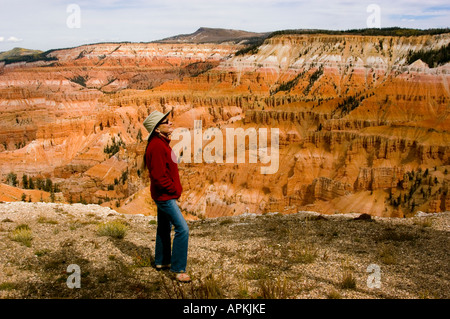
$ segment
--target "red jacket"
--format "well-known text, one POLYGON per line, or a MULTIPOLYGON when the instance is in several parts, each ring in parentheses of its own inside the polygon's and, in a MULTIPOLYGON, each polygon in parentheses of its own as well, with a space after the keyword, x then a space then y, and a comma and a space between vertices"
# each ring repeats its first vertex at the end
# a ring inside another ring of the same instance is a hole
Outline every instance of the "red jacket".
MULTIPOLYGON (((151 139, 147 146, 146 153, 146 162, 149 172, 151 184, 150 187, 151 195, 154 200, 163 201, 173 199, 177 199, 181 196, 182 188, 180 181, 177 163, 172 160, 172 154, 173 152, 169 144, 170 140, 158 135, 154 135, 151 139)), ((174 157, 176 159, 175 154, 174 157)))

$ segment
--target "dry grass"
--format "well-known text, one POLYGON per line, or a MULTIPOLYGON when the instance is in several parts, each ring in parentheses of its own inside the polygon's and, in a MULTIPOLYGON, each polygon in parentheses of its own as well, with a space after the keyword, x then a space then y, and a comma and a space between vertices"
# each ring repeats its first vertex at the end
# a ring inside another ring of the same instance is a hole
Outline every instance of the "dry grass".
POLYGON ((414 220, 414 223, 412 224, 420 226, 424 228, 428 227, 432 227, 433 223, 433 222, 432 218, 428 218, 423 218, 414 220))
POLYGON ((341 280, 340 285, 342 289, 355 289, 356 287, 356 280, 353 274, 350 270, 345 270, 342 276, 341 280))
POLYGON ((397 263, 397 259, 394 248, 392 245, 387 245, 389 244, 382 243, 379 247, 378 253, 379 253, 380 260, 381 260, 383 264, 388 265, 393 265, 397 263))
POLYGON ((269 299, 286 299, 290 297, 292 289, 290 282, 285 278, 277 278, 275 279, 270 279, 260 280, 258 284, 259 284, 259 292, 256 298, 269 299))
POLYGON ((42 223, 51 224, 55 225, 58 224, 58 221, 53 219, 50 219, 44 216, 40 216, 37 220, 38 223, 42 223))
POLYGON ((219 280, 211 273, 206 276, 198 276, 193 282, 188 285, 183 283, 179 283, 174 280, 169 279, 165 276, 161 276, 160 282, 166 295, 166 298, 171 299, 221 299, 225 297, 225 294, 223 288, 223 282, 219 280))
POLYGON ((334 289, 328 293, 327 294, 327 298, 330 299, 342 299, 342 295, 336 290, 334 289))
POLYGON ((5 290, 7 291, 16 289, 17 285, 15 283, 9 282, 4 282, 0 284, 0 291, 5 291, 5 290))
POLYGON ((290 245, 289 249, 290 249, 288 261, 292 263, 302 263, 306 264, 310 263, 314 263, 318 255, 318 249, 317 249, 311 244, 301 243, 298 243, 290 245))

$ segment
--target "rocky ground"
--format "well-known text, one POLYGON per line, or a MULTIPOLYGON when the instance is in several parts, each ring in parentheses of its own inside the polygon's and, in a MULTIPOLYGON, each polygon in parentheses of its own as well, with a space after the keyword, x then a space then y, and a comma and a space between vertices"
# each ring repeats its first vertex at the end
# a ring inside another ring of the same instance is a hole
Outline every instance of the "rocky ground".
POLYGON ((271 214, 261 215, 247 215, 190 221, 190 240, 188 270, 193 279, 191 283, 183 284, 175 282, 167 271, 156 271, 152 264, 156 229, 155 216, 124 215, 98 205, 34 203, 0 203, 0 298, 153 298, 157 299, 196 298, 283 298, 450 298, 449 245, 450 213, 424 214, 410 218, 381 218, 355 214, 337 215, 320 215, 309 211, 290 215, 271 214), (73 264, 78 265, 80 270, 80 288, 69 288, 67 283, 75 283, 72 271, 68 267, 73 264), (115 222, 117 233, 100 233, 101 227, 115 222))

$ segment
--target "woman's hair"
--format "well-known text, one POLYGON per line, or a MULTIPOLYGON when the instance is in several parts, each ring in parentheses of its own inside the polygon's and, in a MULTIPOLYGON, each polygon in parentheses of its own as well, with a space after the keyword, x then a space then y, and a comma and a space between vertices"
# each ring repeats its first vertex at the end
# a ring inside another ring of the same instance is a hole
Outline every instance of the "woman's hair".
POLYGON ((144 169, 148 169, 146 161, 146 156, 148 147, 150 142, 152 138, 158 134, 156 131, 157 127, 158 129, 159 123, 155 128, 150 136, 148 137, 147 141, 147 145, 146 145, 143 157, 143 163, 141 168, 144 169))
POLYGON ((151 134, 148 138, 147 140, 147 144, 145 149, 143 159, 143 163, 141 168, 143 169, 147 169, 146 156, 147 151, 150 140, 155 136, 159 134, 159 133, 155 131, 157 130, 161 123, 165 118, 164 118, 156 125, 151 134))

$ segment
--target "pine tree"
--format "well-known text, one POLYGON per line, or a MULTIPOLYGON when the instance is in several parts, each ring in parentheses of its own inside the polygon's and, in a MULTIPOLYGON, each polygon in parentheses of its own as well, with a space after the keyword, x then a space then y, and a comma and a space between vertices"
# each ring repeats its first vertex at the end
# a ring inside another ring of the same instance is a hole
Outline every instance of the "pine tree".
POLYGON ((7 177, 7 183, 12 186, 16 187, 17 185, 17 175, 15 174, 16 173, 10 172, 7 177))
POLYGON ((53 187, 53 185, 51 179, 47 178, 46 181, 44 188, 45 191, 50 192, 52 191, 53 187))
POLYGON ((28 189, 29 187, 29 183, 28 178, 26 174, 23 174, 22 179, 23 187, 24 189, 28 189))
POLYGON ((32 178, 30 177, 28 180, 28 188, 30 189, 34 189, 35 187, 34 183, 32 178))

